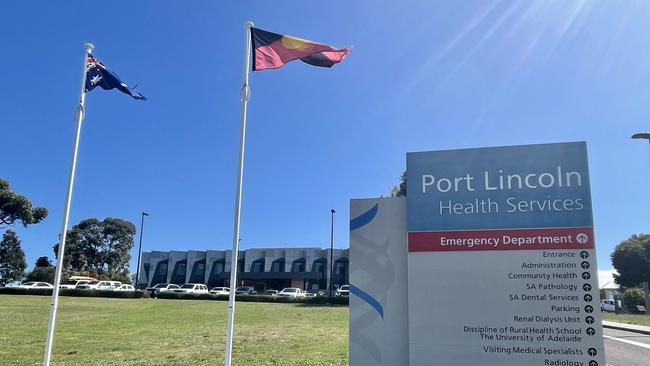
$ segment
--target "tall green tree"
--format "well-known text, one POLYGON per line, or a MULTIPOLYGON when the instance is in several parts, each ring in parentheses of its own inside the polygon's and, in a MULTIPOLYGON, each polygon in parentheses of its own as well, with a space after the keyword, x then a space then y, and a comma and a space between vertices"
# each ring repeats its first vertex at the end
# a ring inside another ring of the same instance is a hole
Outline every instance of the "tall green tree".
POLYGON ((650 282, 650 235, 645 235, 633 235, 628 239, 618 244, 611 255, 612 263, 618 274, 614 276, 617 283, 622 286, 628 288, 637 286, 642 282, 646 281, 650 282))
POLYGON ((55 267, 35 267, 31 272, 27 273, 26 278, 25 276, 26 281, 45 282, 52 284, 54 283, 55 267))
POLYGON ((16 223, 22 223, 22 225, 26 227, 31 224, 35 224, 43 220, 48 214, 48 210, 43 207, 34 207, 29 199, 12 191, 8 181, 0 178, 0 228, 7 227, 16 223))
POLYGON ((40 268, 45 268, 52 267, 52 266, 51 262, 47 256, 42 256, 38 258, 35 263, 35 267, 40 268))
POLYGON ((21 247, 17 234, 13 230, 9 229, 5 231, 0 242, 0 286, 4 286, 13 281, 20 279, 23 275, 27 264, 25 260, 25 254, 21 247))
MULTIPOLYGON (((137 230, 133 223, 117 218, 109 217, 101 221, 95 218, 84 219, 68 231, 63 262, 65 269, 75 272, 87 272, 96 273, 101 277, 115 277, 128 276, 128 263, 131 257, 130 253, 134 242, 133 238, 137 230)), ((58 244, 54 244, 54 252, 58 257, 58 244)))

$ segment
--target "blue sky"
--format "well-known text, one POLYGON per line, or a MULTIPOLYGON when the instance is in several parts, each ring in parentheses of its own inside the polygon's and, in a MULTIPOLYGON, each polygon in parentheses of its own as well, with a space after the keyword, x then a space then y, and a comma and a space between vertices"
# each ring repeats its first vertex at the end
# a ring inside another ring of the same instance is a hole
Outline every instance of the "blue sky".
POLYGON ((279 70, 251 74, 252 99, 250 103, 241 235, 243 248, 273 246, 327 246, 329 242, 329 208, 336 208, 335 247, 348 247, 348 199, 387 195, 405 167, 405 152, 457 148, 584 140, 588 142, 599 264, 603 270, 611 267, 609 256, 614 246, 634 233, 649 232, 650 146, 629 138, 632 133, 650 129, 650 10, 648 2, 532 1, 393 2, 380 5, 375 1, 351 1, 225 4, 213 1, 171 2, 148 1, 101 4, 80 1, 59 3, 22 1, 1 4, 0 32, 3 36, 0 98, 4 152, 0 176, 9 180, 15 190, 51 212, 43 223, 18 230, 30 267, 38 256, 49 255, 59 233, 74 126, 73 115, 78 94, 84 42, 94 42, 96 56, 151 100, 139 103, 116 91, 96 90, 88 94, 71 215, 71 225, 87 217, 120 217, 138 224, 141 210, 151 213, 145 228, 144 250, 230 249, 239 125, 239 99, 244 51, 244 21, 250 19, 260 28, 343 47, 355 46, 347 60, 331 69, 314 68, 297 61, 279 70))

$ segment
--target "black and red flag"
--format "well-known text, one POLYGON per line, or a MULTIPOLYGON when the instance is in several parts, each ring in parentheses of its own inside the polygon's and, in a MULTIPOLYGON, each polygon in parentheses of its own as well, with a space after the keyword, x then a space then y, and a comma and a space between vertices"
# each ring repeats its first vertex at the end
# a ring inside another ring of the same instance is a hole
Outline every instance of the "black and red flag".
POLYGON ((299 59, 304 62, 314 66, 325 67, 330 67, 342 61, 350 51, 350 48, 339 49, 326 45, 290 36, 265 31, 258 28, 251 28, 251 32, 253 51, 253 71, 257 71, 280 68, 289 62, 299 59))

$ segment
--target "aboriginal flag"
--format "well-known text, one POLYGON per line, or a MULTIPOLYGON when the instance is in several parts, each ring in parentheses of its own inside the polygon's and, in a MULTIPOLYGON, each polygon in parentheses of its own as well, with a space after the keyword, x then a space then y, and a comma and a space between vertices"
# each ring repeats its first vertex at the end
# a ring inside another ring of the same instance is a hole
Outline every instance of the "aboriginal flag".
POLYGON ((330 67, 335 64, 341 62, 349 52, 350 48, 337 49, 327 45, 317 43, 303 39, 274 33, 255 28, 251 28, 251 33, 253 49, 253 71, 257 71, 280 68, 287 63, 298 59, 311 65, 322 67, 330 67))

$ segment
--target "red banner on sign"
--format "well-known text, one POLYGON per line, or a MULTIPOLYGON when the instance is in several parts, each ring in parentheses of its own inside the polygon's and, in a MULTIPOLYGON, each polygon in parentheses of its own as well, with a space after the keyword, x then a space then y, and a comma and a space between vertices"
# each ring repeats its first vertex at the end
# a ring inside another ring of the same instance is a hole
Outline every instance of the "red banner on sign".
POLYGON ((479 230, 457 231, 413 232, 408 232, 408 252, 445 251, 478 251, 501 250, 535 250, 590 249, 594 248, 593 228, 588 227, 580 228, 552 228, 518 229, 479 230))

